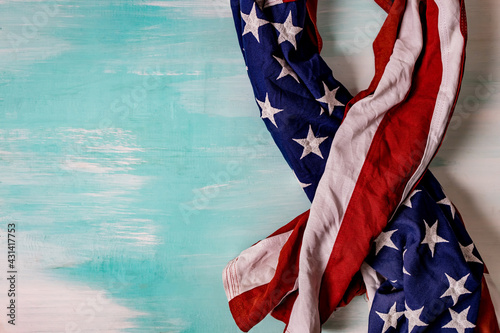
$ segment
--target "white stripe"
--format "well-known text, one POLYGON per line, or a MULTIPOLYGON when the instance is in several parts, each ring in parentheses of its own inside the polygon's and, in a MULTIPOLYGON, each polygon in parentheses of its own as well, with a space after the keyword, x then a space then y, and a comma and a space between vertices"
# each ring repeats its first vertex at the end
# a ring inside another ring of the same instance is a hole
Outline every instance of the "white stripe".
POLYGON ((489 274, 484 274, 485 279, 492 301, 498 323, 500 323, 500 294, 489 274))
POLYGON ((381 284, 387 280, 386 278, 379 274, 369 265, 364 261, 360 269, 366 289, 366 292, 369 303, 369 307, 371 308, 373 301, 375 295, 381 284))
POLYGON ((423 157, 418 168, 406 186, 400 204, 405 200, 414 185, 427 168, 435 152, 443 138, 446 125, 454 103, 457 92, 462 64, 462 58, 464 45, 465 41, 460 28, 460 11, 461 9, 459 1, 441 0, 435 0, 439 10, 439 14, 438 18, 441 55, 443 67, 443 77, 437 97, 435 109, 431 122, 423 157))
POLYGON ((222 278, 225 291, 228 301, 232 299, 239 294, 239 291, 236 284, 236 280, 237 276, 234 271, 234 267, 238 259, 238 257, 229 262, 226 266, 223 271, 222 278))
POLYGON ((413 68, 423 46, 422 29, 419 14, 417 0, 410 0, 403 17, 399 37, 395 44, 393 53, 374 94, 354 104, 347 114, 334 139, 323 177, 321 179, 311 207, 310 216, 304 233, 299 262, 299 293, 292 310, 287 332, 294 333, 321 332, 318 306, 321 280, 330 256, 344 215, 371 143, 379 124, 386 112, 404 99, 411 85, 413 68))
POLYGON ((278 263, 280 252, 286 242, 291 235, 292 231, 284 233, 267 238, 259 242, 253 246, 245 250, 235 259, 228 263, 223 272, 223 279, 224 287, 228 301, 239 295, 256 287, 269 283, 272 279, 275 273, 278 263))

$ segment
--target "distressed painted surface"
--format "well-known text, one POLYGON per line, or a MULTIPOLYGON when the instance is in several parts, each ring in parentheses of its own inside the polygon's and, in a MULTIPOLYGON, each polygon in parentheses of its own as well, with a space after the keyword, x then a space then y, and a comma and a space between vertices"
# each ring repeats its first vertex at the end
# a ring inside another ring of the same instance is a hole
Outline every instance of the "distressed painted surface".
MULTIPOLYGON (((224 265, 238 253, 308 208, 308 201, 261 123, 237 44, 228 6, 223 0, 148 1, 0 1, 0 277, 6 273, 6 224, 17 223, 17 332, 153 332, 239 332, 229 313, 220 277, 224 265)), ((500 227, 499 216, 500 116, 500 43, 500 5, 494 0, 468 2, 470 35, 467 69, 458 108, 444 144, 431 167, 460 211, 497 284, 500 285, 500 227)), ((323 54, 339 79, 354 93, 367 85, 373 72, 370 44, 385 15, 371 1, 320 1, 319 26, 325 41, 323 54)), ((366 325, 367 307, 361 297, 325 325, 325 332, 361 332, 366 325)), ((268 318, 252 332, 281 332, 283 324, 268 318)), ((7 281, 0 279, 0 309, 6 308, 7 281)), ((1 309, 0 331, 15 332, 7 322, 1 309)))

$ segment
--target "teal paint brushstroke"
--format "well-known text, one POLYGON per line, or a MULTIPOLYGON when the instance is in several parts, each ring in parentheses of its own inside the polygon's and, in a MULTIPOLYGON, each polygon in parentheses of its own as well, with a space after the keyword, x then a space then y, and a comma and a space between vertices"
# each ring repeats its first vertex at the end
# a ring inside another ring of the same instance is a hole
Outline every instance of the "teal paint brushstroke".
MULTIPOLYGON (((229 313, 220 275, 226 263, 240 252, 308 208, 308 202, 260 120, 238 46, 228 6, 224 1, 153 1, 90 1, 10 2, 0 3, 1 41, 0 122, 0 191, 2 216, 16 220, 23 232, 36 240, 36 247, 21 250, 39 259, 29 262, 28 268, 65 281, 82 283, 96 290, 105 290, 116 303, 143 314, 130 318, 135 327, 122 330, 128 332, 239 332, 229 313), (40 13, 55 4, 46 22, 36 27, 36 34, 27 36, 23 31, 40 13)), ((280 332, 284 325, 268 318, 252 332, 280 332)), ((86 316, 76 317, 86 325, 86 316)), ((348 33, 343 38, 349 40, 353 35, 348 33)))

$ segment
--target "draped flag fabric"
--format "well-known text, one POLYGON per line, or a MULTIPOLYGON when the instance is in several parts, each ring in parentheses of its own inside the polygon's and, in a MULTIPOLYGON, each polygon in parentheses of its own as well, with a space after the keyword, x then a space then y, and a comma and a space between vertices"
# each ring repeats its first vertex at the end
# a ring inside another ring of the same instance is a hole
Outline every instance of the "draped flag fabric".
POLYGON ((483 262, 465 228, 460 215, 427 168, 440 145, 457 99, 463 73, 467 27, 463 0, 377 0, 388 15, 373 45, 375 56, 375 75, 369 87, 354 97, 334 78, 331 70, 319 55, 322 44, 316 25, 317 2, 312 0, 231 0, 237 34, 262 119, 311 202, 311 209, 242 253, 228 264, 223 273, 224 286, 232 315, 241 330, 248 331, 269 313, 286 324, 285 333, 317 333, 335 309, 346 304, 355 296, 366 292, 370 303, 369 332, 473 332, 499 332, 483 262))

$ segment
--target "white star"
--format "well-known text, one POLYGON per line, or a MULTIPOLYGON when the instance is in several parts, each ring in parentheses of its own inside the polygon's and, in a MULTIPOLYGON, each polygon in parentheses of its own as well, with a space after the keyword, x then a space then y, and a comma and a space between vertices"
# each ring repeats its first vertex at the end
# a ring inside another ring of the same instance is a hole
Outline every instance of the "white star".
POLYGON ((424 220, 426 231, 425 237, 424 238, 420 244, 422 245, 424 244, 428 244, 431 254, 432 258, 434 255, 435 245, 438 243, 448 242, 449 241, 437 235, 438 220, 436 220, 436 222, 431 228, 428 224, 425 220, 424 220))
POLYGON ((384 327, 383 325, 382 333, 386 332, 390 327, 396 328, 397 326, 398 319, 403 315, 404 311, 398 312, 396 310, 396 302, 395 302, 387 314, 381 313, 377 311, 375 311, 378 315, 384 322, 384 327))
POLYGON ((302 32, 302 28, 293 25, 292 20, 292 13, 290 12, 286 20, 283 24, 281 23, 272 23, 275 28, 279 31, 278 44, 280 44, 286 41, 290 42, 294 47, 297 50, 296 36, 301 30, 302 32))
POLYGON ((306 138, 302 139, 292 139, 304 147, 302 155, 300 159, 304 158, 306 156, 311 152, 317 155, 323 159, 323 157, 319 148, 320 144, 328 138, 329 137, 315 137, 314 133, 311 127, 309 124, 309 128, 308 133, 306 138))
POLYGON ((265 101, 263 102, 256 99, 257 103, 258 103, 262 110, 262 114, 261 117, 262 119, 267 118, 277 127, 278 127, 274 118, 274 115, 284 110, 282 109, 278 109, 271 106, 268 96, 267 92, 266 94, 265 101))
POLYGON ((267 20, 261 19, 257 17, 256 12, 255 4, 254 2, 251 12, 248 14, 241 12, 242 19, 244 20, 245 24, 244 30, 242 34, 243 36, 247 34, 248 33, 252 33, 256 40, 260 43, 258 30, 262 26, 269 23, 267 20))
POLYGON ((445 197, 445 198, 437 202, 438 204, 447 205, 449 206, 451 211, 452 216, 453 220, 455 217, 455 213, 456 211, 454 206, 450 200, 449 201, 448 197, 445 197))
POLYGON ((292 76, 298 83, 299 81, 299 80, 296 73, 293 71, 289 64, 285 60, 275 56, 273 56, 280 65, 281 65, 282 69, 279 75, 276 80, 277 80, 284 77, 288 75, 292 76))
POLYGON ((405 317, 407 318, 408 322, 408 333, 411 333, 414 327, 417 326, 427 326, 428 324, 420 320, 420 317, 424 307, 420 308, 421 309, 411 310, 411 309, 405 301, 406 312, 405 310, 405 317))
POLYGON ((475 325, 467 320, 468 313, 470 309, 470 305, 469 307, 463 310, 462 312, 458 313, 455 311, 451 309, 449 309, 451 317, 452 317, 451 321, 449 322, 444 326, 441 328, 449 328, 456 329, 458 333, 465 333, 465 330, 469 328, 475 328, 476 325, 475 325))
POLYGON ((385 232, 382 232, 375 240, 375 254, 376 256, 379 252, 384 246, 398 250, 399 250, 396 246, 391 239, 392 234, 393 234, 398 230, 396 229, 394 230, 389 231, 385 232))
POLYGON ((322 102, 328 104, 328 110, 330 115, 331 115, 333 111, 335 106, 344 106, 344 104, 343 104, 337 100, 335 96, 337 91, 340 87, 338 87, 330 91, 325 82, 323 82, 324 89, 325 93, 323 97, 316 99, 317 101, 322 102))
POLYGON ((404 205, 410 208, 414 208, 412 206, 411 200, 416 193, 421 192, 421 190, 414 190, 407 198, 403 203, 403 205, 404 205))
POLYGON ((451 296, 453 301, 454 306, 457 302, 459 297, 462 295, 472 293, 464 287, 467 279, 470 274, 470 273, 466 275, 459 280, 458 281, 454 279, 445 273, 449 283, 449 287, 445 292, 444 294, 439 297, 442 298, 447 296, 451 296))
POLYGON ((482 264, 484 263, 477 257, 473 254, 474 245, 472 242, 471 244, 467 246, 463 246, 460 244, 459 244, 464 257, 467 263, 468 262, 474 262, 482 264))

